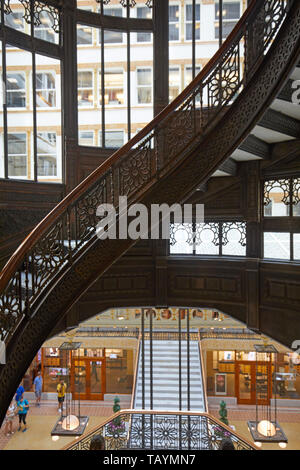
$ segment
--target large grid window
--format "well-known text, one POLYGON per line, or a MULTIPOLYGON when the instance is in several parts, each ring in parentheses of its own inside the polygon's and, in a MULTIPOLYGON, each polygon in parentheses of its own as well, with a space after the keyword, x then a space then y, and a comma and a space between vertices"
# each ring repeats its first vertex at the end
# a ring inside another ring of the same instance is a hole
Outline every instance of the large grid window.
POLYGON ((91 71, 79 71, 78 74, 78 106, 81 107, 90 107, 94 105, 93 79, 93 72, 91 71))
POLYGON ((222 33, 223 39, 227 38, 239 20, 241 15, 241 1, 223 1, 223 9, 221 13, 219 7, 219 3, 217 0, 215 3, 215 38, 218 39, 219 37, 219 29, 220 13, 222 16, 222 33))
MULTIPOLYGON (((185 8, 185 39, 190 42, 193 38, 193 30, 194 26, 193 21, 193 6, 192 4, 188 4, 185 8)), ((200 5, 196 3, 195 8, 195 40, 200 40, 200 5)))
POLYGON ((171 224, 170 235, 170 254, 183 254, 204 255, 209 256, 213 255, 224 256, 246 256, 246 222, 212 222, 210 223, 203 223, 171 224))
POLYGON ((10 177, 25 178, 27 177, 27 137, 26 133, 11 133, 7 135, 8 145, 8 172, 10 177))
POLYGON ((137 71, 137 89, 138 103, 141 104, 150 104, 152 101, 152 69, 150 68, 138 68, 137 71))
POLYGON ((56 76, 55 72, 51 72, 43 73, 38 72, 36 75, 36 106, 41 108, 48 107, 56 107, 56 76))
POLYGON ((263 206, 264 224, 263 244, 264 258, 272 259, 291 260, 300 260, 300 177, 294 177, 290 178, 282 178, 266 180, 264 184, 263 206), (277 227, 284 227, 281 231, 277 227))
POLYGON ((169 41, 179 41, 180 37, 180 21, 179 23, 180 16, 180 12, 179 5, 170 5, 169 8, 169 41))
POLYGON ((16 72, 18 73, 11 72, 7 72, 7 108, 26 108, 26 76, 24 72, 16 72))

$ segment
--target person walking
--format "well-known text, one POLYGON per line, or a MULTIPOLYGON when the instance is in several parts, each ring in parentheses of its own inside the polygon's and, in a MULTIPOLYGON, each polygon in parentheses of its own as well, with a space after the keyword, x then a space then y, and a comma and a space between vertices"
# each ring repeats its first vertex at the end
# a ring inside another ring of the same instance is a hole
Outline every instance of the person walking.
POLYGON ((27 430, 27 428, 26 419, 29 407, 29 404, 27 400, 23 398, 23 395, 20 400, 18 402, 18 410, 19 422, 19 426, 18 431, 20 431, 22 427, 22 423, 24 424, 24 428, 22 432, 28 431, 27 430))
POLYGON ((37 375, 34 380, 34 388, 36 399, 36 406, 40 406, 41 397, 42 391, 43 380, 41 374, 41 372, 38 372, 37 375))
POLYGON ((13 423, 13 421, 16 414, 16 404, 12 401, 7 411, 6 415, 5 424, 6 422, 5 429, 5 434, 8 436, 14 434, 13 427, 12 429, 13 423))
POLYGON ((22 382, 17 389, 16 393, 15 398, 16 403, 18 403, 23 396, 24 392, 25 391, 23 385, 22 387, 22 382))
POLYGON ((63 379, 62 378, 57 386, 57 390, 58 406, 58 410, 61 414, 63 411, 63 405, 65 397, 65 395, 67 387, 63 379))

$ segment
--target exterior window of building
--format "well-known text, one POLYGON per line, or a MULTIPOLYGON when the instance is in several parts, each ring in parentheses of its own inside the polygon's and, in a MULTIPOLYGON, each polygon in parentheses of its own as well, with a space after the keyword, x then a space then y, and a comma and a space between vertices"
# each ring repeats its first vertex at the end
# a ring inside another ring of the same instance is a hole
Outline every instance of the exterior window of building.
POLYGON ((91 71, 79 71, 78 74, 78 106, 81 107, 89 107, 93 106, 94 97, 93 90, 93 72, 91 71))
POLYGON ((137 88, 138 104, 150 104, 152 101, 152 69, 150 68, 141 68, 137 69, 137 88))
POLYGON ((170 67, 169 70, 169 99, 170 103, 172 101, 179 95, 180 91, 180 68, 178 67, 170 67))
MULTIPOLYGON (((79 24, 77 24, 77 45, 83 45, 81 46, 88 45, 92 45, 93 43, 93 31, 91 27, 85 25, 79 24)), ((88 7, 83 6, 79 8, 86 10, 87 11, 91 11, 93 10, 89 7, 88 7)))
POLYGON ((196 224, 192 223, 185 224, 171 224, 170 243, 170 254, 182 254, 232 256, 246 256, 246 222, 216 222, 196 224))
POLYGON ((79 145, 84 146, 93 146, 94 144, 94 132, 92 131, 80 131, 79 134, 79 145))
POLYGON ((16 30, 24 32, 25 30, 24 10, 13 10, 11 14, 7 15, 5 15, 5 25, 16 30))
POLYGON ((34 26, 34 35, 35 37, 46 41, 52 43, 58 43, 59 41, 59 34, 52 29, 53 20, 51 15, 52 14, 47 11, 42 11, 39 16, 40 24, 36 26, 34 26))
MULTIPOLYGON (((124 73, 122 69, 113 69, 111 70, 106 70, 104 75, 105 89, 105 105, 110 105, 114 106, 119 105, 124 105, 124 73)), ((101 70, 99 73, 100 91, 99 90, 100 101, 101 103, 101 70)))
POLYGON ((289 233, 271 232, 264 232, 264 258, 275 259, 290 260, 291 256, 291 246, 290 235, 289 233))
POLYGON ((264 186, 264 217, 277 217, 300 216, 300 178, 287 178, 285 179, 276 179, 265 181, 264 186))
POLYGON ((25 73, 21 72, 15 73, 7 72, 7 108, 26 108, 26 80, 25 73))
MULTIPOLYGON (((152 17, 151 12, 148 7, 137 7, 137 18, 140 19, 145 19, 150 18, 152 17)), ((152 36, 150 32, 138 32, 137 35, 137 42, 143 43, 144 42, 151 42, 152 38, 152 36)))
MULTIPOLYGON (((185 10, 185 16, 186 14, 185 23, 185 39, 190 42, 193 38, 193 5, 191 4, 187 4, 185 10)), ((196 3, 195 8, 195 38, 196 40, 200 40, 200 5, 196 3)))
MULTIPOLYGON (((119 148, 123 146, 124 142, 124 132, 122 131, 106 131, 105 134, 105 147, 108 148, 119 148)), ((102 146, 102 133, 100 130, 99 135, 99 144, 101 148, 102 146)))
POLYGON ((53 177, 57 176, 57 138, 56 133, 41 132, 37 136, 37 144, 38 166, 38 176, 47 177, 53 177))
MULTIPOLYGON (((240 1, 223 1, 222 21, 223 25, 222 27, 223 33, 223 38, 227 38, 237 23, 240 18, 241 14, 241 5, 240 1)), ((215 38, 218 39, 219 37, 219 20, 220 14, 219 7, 219 3, 220 2, 216 1, 215 6, 215 38)))
POLYGON ((300 260, 300 233, 297 233, 293 234, 293 248, 294 260, 300 260))
MULTIPOLYGON (((193 71, 192 66, 186 66, 185 71, 185 88, 193 79, 193 71)), ((200 66, 196 66, 195 69, 195 76, 196 76, 200 73, 201 69, 201 67, 200 66)))
POLYGON ((36 107, 56 107, 56 77, 55 72, 49 72, 45 73, 36 73, 36 107))
POLYGON ((8 173, 9 177, 26 178, 27 176, 27 138, 26 133, 10 133, 7 135, 8 141, 8 173))
POLYGON ((180 14, 179 5, 170 5, 169 8, 169 41, 179 41, 180 37, 180 28, 179 30, 180 24, 179 20, 180 18, 180 14))

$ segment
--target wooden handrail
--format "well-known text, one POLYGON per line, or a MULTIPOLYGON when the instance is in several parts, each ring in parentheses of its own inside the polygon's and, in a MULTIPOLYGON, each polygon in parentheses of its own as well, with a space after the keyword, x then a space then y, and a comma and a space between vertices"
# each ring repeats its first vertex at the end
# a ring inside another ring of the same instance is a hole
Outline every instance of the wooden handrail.
MULTIPOLYGON (((86 439, 93 435, 102 428, 117 418, 124 415, 155 415, 188 416, 195 416, 204 417, 212 421, 215 425, 219 426, 232 435, 241 441, 245 443, 251 447, 256 450, 260 450, 255 444, 246 438, 240 435, 235 431, 231 428, 223 423, 218 419, 206 412, 206 413, 194 411, 181 411, 147 410, 136 410, 129 409, 120 411, 104 421, 101 425, 96 426, 88 433, 84 435, 81 439, 86 439)), ((71 447, 77 444, 81 441, 77 439, 66 445, 60 450, 67 450, 71 447)))
POLYGON ((35 244, 59 217, 91 186, 113 166, 118 161, 128 153, 134 146, 140 142, 165 120, 197 87, 209 74, 218 63, 221 57, 227 52, 234 41, 241 37, 249 20, 260 7, 259 1, 253 0, 233 30, 224 42, 222 46, 195 78, 182 92, 177 98, 168 105, 147 125, 121 148, 105 161, 62 200, 35 228, 25 239, 6 264, 0 274, 0 292, 4 290, 6 286, 23 261, 27 253, 32 249, 35 244))

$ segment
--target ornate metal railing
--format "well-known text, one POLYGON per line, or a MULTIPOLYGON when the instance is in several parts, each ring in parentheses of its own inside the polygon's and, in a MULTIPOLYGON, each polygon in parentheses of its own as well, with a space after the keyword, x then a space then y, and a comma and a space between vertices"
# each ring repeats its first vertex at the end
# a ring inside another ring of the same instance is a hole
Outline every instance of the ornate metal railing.
POLYGON ((104 437, 107 450, 120 450, 124 449, 141 450, 219 450, 222 440, 226 438, 231 440, 236 450, 259 450, 256 446, 246 439, 239 435, 229 427, 225 425, 215 418, 206 413, 185 412, 144 411, 126 410, 114 415, 101 425, 95 428, 85 436, 64 447, 64 450, 89 450, 93 436, 100 435, 104 437))
POLYGON ((129 203, 135 202, 160 180, 181 163, 197 148, 206 134, 216 127, 232 103, 246 86, 261 63, 287 14, 288 7, 293 1, 273 0, 252 1, 250 6, 221 48, 188 87, 150 123, 118 151, 117 151, 64 199, 30 234, 11 258, 0 274, 0 340, 8 342, 22 321, 30 317, 35 310, 35 305, 40 305, 40 300, 68 267, 92 244, 96 237, 96 228, 99 221, 96 215, 96 208, 103 203, 111 203, 117 210, 119 195, 128 196, 129 203))

